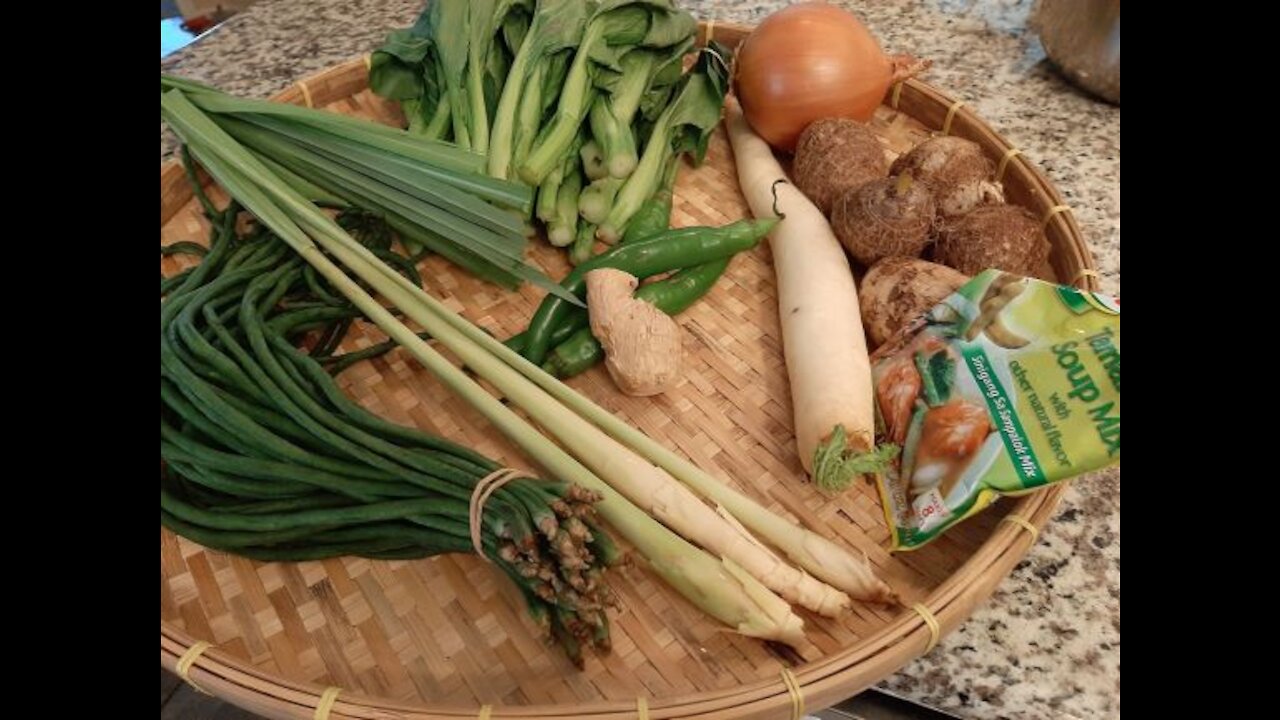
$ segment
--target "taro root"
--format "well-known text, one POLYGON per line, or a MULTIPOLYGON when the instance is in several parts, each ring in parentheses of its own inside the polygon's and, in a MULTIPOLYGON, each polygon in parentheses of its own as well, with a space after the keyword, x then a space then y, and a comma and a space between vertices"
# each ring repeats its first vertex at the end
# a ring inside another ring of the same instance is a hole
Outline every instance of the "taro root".
POLYGON ((833 203, 845 191, 886 176, 889 167, 884 150, 875 134, 862 123, 844 118, 827 118, 812 123, 802 132, 797 143, 792 172, 794 183, 825 215, 830 215, 833 203))
POLYGON ((864 326, 873 347, 883 344, 901 328, 928 311, 935 305, 967 282, 970 278, 948 267, 913 258, 891 257, 875 263, 860 282, 859 300, 864 326))
POLYGON ((932 259, 966 274, 975 275, 990 267, 1021 275, 1034 275, 1048 257, 1049 244, 1043 231, 1041 221, 1026 209, 1011 205, 994 205, 977 208, 965 215, 944 222, 940 228, 938 241, 932 259))
POLYGON ((962 215, 982 205, 1004 202, 1002 187, 992 179, 994 171, 993 163, 984 155, 980 146, 971 141, 951 136, 940 136, 924 141, 895 161, 890 170, 891 175, 910 173, 917 180, 926 183, 933 193, 940 214, 946 218, 962 215))
POLYGON ((831 218, 832 228, 844 247, 858 262, 869 266, 886 257, 918 257, 929 242, 935 216, 935 202, 928 188, 912 180, 912 175, 905 174, 895 178, 884 178, 867 183, 858 188, 844 191, 835 202, 831 218))

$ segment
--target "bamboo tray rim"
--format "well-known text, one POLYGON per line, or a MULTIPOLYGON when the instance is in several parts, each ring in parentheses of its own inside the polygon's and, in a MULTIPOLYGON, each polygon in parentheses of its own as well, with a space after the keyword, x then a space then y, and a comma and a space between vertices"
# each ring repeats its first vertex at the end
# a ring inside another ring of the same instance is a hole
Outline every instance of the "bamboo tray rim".
MULTIPOLYGON (((1066 482, 1040 489, 1017 500, 1009 515, 1028 522, 1002 522, 979 548, 922 601, 939 625, 939 638, 955 628, 986 598, 1030 549, 1066 490, 1066 482)), ((793 668, 802 704, 809 699, 846 696, 881 679, 933 646, 936 640, 923 614, 906 611, 867 638, 825 657, 793 668), (869 681, 863 676, 871 664, 886 670, 869 681)), ((1033 189, 1044 194, 1052 208, 1045 218, 1046 229, 1065 236, 1081 269, 1069 282, 1092 292, 1098 289, 1096 264, 1075 219, 1057 191, 1040 170, 962 103, 926 82, 912 78, 891 88, 884 103, 896 110, 903 101, 923 102, 947 109, 943 129, 966 128, 996 139, 1005 164, 1029 176, 1033 189)), ((229 701, 250 700, 257 710, 281 713, 279 717, 314 717, 326 686, 278 676, 211 646, 192 659, 182 679, 229 701)), ((605 720, 638 717, 640 697, 631 702, 616 700, 574 704, 433 707, 350 693, 343 688, 327 717, 332 718, 460 718, 464 717, 515 718, 575 717, 605 720)), ((755 713, 795 708, 795 696, 782 676, 725 689, 705 691, 671 699, 645 698, 648 718, 685 717, 732 710, 755 713)), ((329 76, 369 67, 367 54, 306 77, 270 98, 275 101, 312 105, 310 86, 329 76)), ((162 619, 161 624, 161 667, 174 671, 179 660, 199 639, 162 619)), ((699 21, 699 46, 714 32, 717 39, 742 38, 753 29, 748 25, 699 21)), ((162 187, 170 173, 183 173, 179 160, 172 158, 161 162, 162 187)), ((162 225, 168 220, 162 205, 162 225)))
MULTIPOLYGON (((975 604, 985 598, 1035 543, 1034 536, 1013 522, 1002 524, 978 552, 958 569, 923 602, 940 624, 940 637, 945 635, 965 620, 975 604), (971 573, 984 576, 984 580, 960 586, 956 578, 971 573)), ((843 651, 793 669, 803 700, 811 689, 840 690, 843 675, 857 671, 861 665, 883 654, 891 655, 894 668, 922 654, 933 642, 928 624, 920 614, 904 613, 880 631, 843 651)), ((237 696, 236 690, 256 694, 307 710, 315 708, 328 686, 282 678, 218 650, 215 646, 201 653, 190 666, 185 680, 204 690, 222 690, 211 694, 230 699, 237 696), (262 692, 263 683, 280 694, 262 692)), ((699 714, 760 703, 779 708, 791 706, 791 693, 782 677, 738 686, 734 689, 701 692, 666 702, 645 698, 650 719, 692 717, 699 714)), ((389 716, 365 714, 357 709, 413 714, 390 717, 477 718, 483 706, 429 707, 342 692, 329 717, 384 718, 389 716)), ((483 716, 494 719, 565 717, 605 720, 637 717, 636 702, 611 701, 560 705, 496 706, 483 716)), ((1067 488, 1062 482, 1024 497, 1011 512, 1039 530, 1044 527, 1067 488)), ((161 667, 176 672, 177 660, 199 640, 188 633, 161 620, 161 667)))

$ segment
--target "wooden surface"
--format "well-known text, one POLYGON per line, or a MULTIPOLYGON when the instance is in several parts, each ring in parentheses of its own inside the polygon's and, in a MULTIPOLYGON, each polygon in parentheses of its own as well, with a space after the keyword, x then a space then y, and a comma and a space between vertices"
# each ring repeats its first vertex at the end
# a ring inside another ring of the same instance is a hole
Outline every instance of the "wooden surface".
MULTIPOLYGON (((610 573, 625 610, 612 616, 614 651, 591 659, 582 673, 538 637, 513 587, 475 558, 454 556, 411 562, 376 562, 355 558, 293 564, 258 563, 208 550, 161 529, 162 662, 178 653, 164 639, 200 638, 213 643, 221 662, 251 670, 243 682, 222 686, 246 699, 250 682, 262 692, 283 680, 292 694, 336 684, 347 697, 404 708, 428 707, 473 714, 479 704, 493 704, 496 712, 530 706, 634 708, 635 697, 651 698, 651 707, 689 697, 719 704, 748 686, 757 700, 779 704, 778 674, 795 660, 814 674, 812 696, 834 702, 888 674, 915 651, 899 643, 928 639, 923 622, 908 609, 861 605, 838 620, 805 615, 808 642, 786 658, 759 642, 728 632, 665 586, 640 564, 610 573), (829 678, 829 671, 846 671, 862 663, 857 675, 829 678)), ((908 603, 938 599, 944 630, 958 623, 1026 550, 1026 537, 998 521, 1013 503, 1001 503, 918 551, 890 556, 880 503, 872 486, 859 486, 836 498, 823 497, 806 481, 795 452, 771 261, 767 244, 738 256, 709 296, 678 318, 685 331, 685 374, 677 388, 653 399, 619 395, 601 366, 569 382, 576 389, 769 507, 865 554, 908 603)), ((533 467, 519 452, 399 350, 351 369, 339 379, 346 391, 376 414, 457 439, 511 466, 533 467)), ((427 290, 501 338, 522 330, 542 294, 528 286, 513 294, 471 279, 435 257, 420 266, 427 290)), ((677 188, 673 225, 719 225, 747 215, 723 131, 718 129, 703 167, 682 169, 677 188)), ((309 86, 309 96, 328 109, 394 122, 397 110, 360 88, 364 63, 353 63, 309 86)), ((174 165, 162 166, 162 243, 204 239, 206 226, 174 165)), ((889 152, 901 152, 929 134, 927 126, 884 106, 873 121, 889 152)), ((1088 259, 1065 221, 1050 231, 1056 250, 1045 275, 1069 278, 1088 259)), ((530 259, 558 278, 569 269, 562 252, 536 241, 530 259)), ((1042 523, 1059 495, 1056 489, 1020 501, 1035 523, 1042 523)), ((376 329, 362 328, 349 335, 345 350, 382 340, 376 329)), ((1018 192, 1041 206, 1055 202, 1052 191, 1029 186, 1018 192)), ((166 275, 194 262, 182 256, 161 260, 166 275)), ((919 89, 907 88, 903 104, 929 100, 919 89)), ((306 717, 305 707, 296 707, 278 717, 306 717)), ((291 89, 281 99, 298 101, 303 93, 291 89)), ((953 132, 972 119, 959 113, 953 132)))

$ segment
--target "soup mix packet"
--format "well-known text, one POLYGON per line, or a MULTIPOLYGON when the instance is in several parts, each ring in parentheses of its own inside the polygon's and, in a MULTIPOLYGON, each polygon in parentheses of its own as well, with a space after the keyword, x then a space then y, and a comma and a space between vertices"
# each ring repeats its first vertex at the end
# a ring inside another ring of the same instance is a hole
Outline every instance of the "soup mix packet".
POLYGON ((872 355, 877 414, 883 441, 899 445, 899 456, 877 480, 895 551, 921 547, 954 525, 986 508, 1000 496, 1021 494, 1120 462, 1120 331, 1119 298, 989 269, 978 275, 895 336, 872 355))

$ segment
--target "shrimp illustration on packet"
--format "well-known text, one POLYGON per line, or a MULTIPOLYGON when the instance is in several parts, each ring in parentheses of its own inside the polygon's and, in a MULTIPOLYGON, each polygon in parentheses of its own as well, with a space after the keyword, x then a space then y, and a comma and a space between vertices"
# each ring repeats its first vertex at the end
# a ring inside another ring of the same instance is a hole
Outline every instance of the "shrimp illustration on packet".
POLYGON ((880 494, 892 535, 892 550, 909 550, 923 546, 957 523, 981 511, 1002 495, 1016 495, 1120 462, 1120 322, 1118 298, 988 269, 971 280, 872 353, 873 379, 882 441, 895 443, 902 450, 890 469, 878 477, 880 494))

